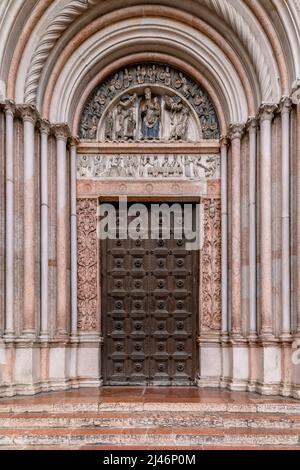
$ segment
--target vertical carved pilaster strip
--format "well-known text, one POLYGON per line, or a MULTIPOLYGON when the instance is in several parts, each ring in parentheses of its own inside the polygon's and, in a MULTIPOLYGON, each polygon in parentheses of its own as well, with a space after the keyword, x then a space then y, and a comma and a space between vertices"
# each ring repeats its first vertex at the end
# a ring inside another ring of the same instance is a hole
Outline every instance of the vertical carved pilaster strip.
POLYGON ((231 213, 231 284, 231 331, 233 339, 241 339, 241 139, 244 129, 244 125, 240 124, 234 124, 230 126, 231 151, 232 157, 232 170, 231 213))
POLYGON ((36 293, 35 276, 35 246, 36 242, 35 235, 36 218, 35 205, 36 192, 35 181, 35 147, 34 143, 35 133, 35 124, 37 117, 35 107, 23 105, 20 109, 22 116, 24 128, 24 298, 22 331, 25 336, 32 337, 36 335, 35 300, 36 293))
POLYGON ((77 199, 77 233, 78 255, 78 329, 82 332, 90 332, 96 330, 97 326, 97 248, 97 229, 96 225, 97 221, 97 199, 77 199))
POLYGON ((276 106, 272 104, 263 104, 260 109, 260 186, 261 190, 260 209, 260 281, 261 291, 260 300, 261 304, 260 308, 261 318, 261 335, 263 340, 273 339, 273 323, 272 300, 272 189, 271 176, 272 122, 276 106))
POLYGON ((5 107, 5 156, 6 174, 5 179, 6 185, 5 218, 5 331, 5 336, 9 337, 13 337, 15 333, 14 316, 14 140, 13 133, 15 108, 13 102, 8 102, 5 107))
POLYGON ((204 241, 201 256, 201 333, 213 333, 219 335, 221 328, 221 320, 222 314, 221 307, 222 303, 221 290, 221 201, 214 199, 205 199, 201 202, 204 204, 204 241))

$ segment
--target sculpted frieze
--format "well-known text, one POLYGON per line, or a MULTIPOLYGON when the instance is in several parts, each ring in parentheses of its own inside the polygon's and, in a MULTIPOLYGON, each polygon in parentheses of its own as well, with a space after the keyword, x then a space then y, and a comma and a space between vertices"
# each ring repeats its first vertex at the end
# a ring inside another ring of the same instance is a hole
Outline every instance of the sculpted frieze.
POLYGON ((97 88, 90 97, 83 110, 79 127, 79 136, 86 140, 113 141, 138 141, 142 140, 175 141, 195 141, 203 139, 218 139, 220 135, 217 114, 209 97, 194 81, 183 73, 171 67, 157 64, 142 64, 129 67, 122 70, 110 77, 97 88))
POLYGON ((77 175, 78 179, 105 179, 109 178, 140 179, 190 179, 195 180, 211 178, 215 179, 220 178, 220 155, 169 155, 159 154, 133 155, 127 154, 109 155, 85 154, 78 156, 77 175))

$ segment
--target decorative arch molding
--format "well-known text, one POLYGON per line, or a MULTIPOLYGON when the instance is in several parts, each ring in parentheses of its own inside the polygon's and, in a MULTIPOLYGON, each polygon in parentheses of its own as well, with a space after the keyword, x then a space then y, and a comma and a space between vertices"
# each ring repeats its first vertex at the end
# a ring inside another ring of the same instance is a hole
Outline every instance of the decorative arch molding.
POLYGON ((120 70, 113 74, 96 88, 89 98, 83 110, 78 131, 80 138, 91 140, 138 140, 144 137, 141 133, 141 104, 144 99, 143 95, 147 89, 150 94, 154 92, 156 97, 151 99, 150 102, 157 100, 158 120, 158 129, 157 138, 171 140, 220 139, 220 127, 216 111, 208 94, 193 80, 183 72, 167 65, 156 63, 143 63, 137 65, 133 65, 120 70))
MULTIPOLYGON (((86 85, 99 70, 110 63, 135 52, 144 51, 149 53, 159 50, 163 53, 180 58, 200 71, 214 86, 218 91, 222 90, 226 97, 224 105, 227 112, 227 121, 245 121, 253 107, 249 108, 247 99, 245 95, 242 77, 236 71, 231 62, 221 49, 217 49, 215 43, 192 27, 185 26, 184 31, 180 22, 168 20, 167 24, 163 18, 155 17, 147 17, 141 26, 139 18, 132 18, 101 30, 82 43, 67 61, 63 60, 62 69, 54 79, 53 73, 46 81, 49 85, 42 102, 37 103, 40 110, 43 101, 42 114, 55 122, 72 122, 73 109, 74 103, 78 101, 86 85)), ((243 78, 247 77, 244 73, 243 78)))

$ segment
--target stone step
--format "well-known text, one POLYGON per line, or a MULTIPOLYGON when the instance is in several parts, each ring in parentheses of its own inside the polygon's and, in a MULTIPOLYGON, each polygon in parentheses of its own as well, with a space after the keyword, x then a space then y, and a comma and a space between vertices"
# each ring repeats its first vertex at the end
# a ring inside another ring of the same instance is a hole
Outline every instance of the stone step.
POLYGON ((222 402, 218 403, 188 402, 190 403, 172 402, 173 401, 165 402, 148 401, 143 402, 123 401, 115 401, 107 400, 99 402, 93 402, 87 401, 81 402, 69 400, 65 402, 57 401, 58 402, 42 401, 37 403, 33 403, 25 400, 21 401, 14 401, 13 399, 8 402, 4 401, 0 402, 0 415, 7 412, 20 413, 32 412, 35 413, 56 413, 97 412, 151 412, 208 413, 269 413, 273 414, 275 413, 300 415, 300 402, 287 402, 287 403, 272 401, 268 402, 245 404, 226 403, 222 402))
POLYGON ((281 413, 274 414, 268 413, 205 413, 193 412, 195 413, 161 412, 140 412, 132 413, 108 412, 88 413, 84 412, 70 413, 3 413, 0 413, 0 429, 23 429, 34 428, 38 429, 47 428, 123 428, 169 428, 173 427, 184 428, 222 428, 226 429, 235 428, 264 429, 298 429, 300 435, 300 415, 281 413))
POLYGON ((192 429, 171 427, 172 428, 136 428, 126 429, 108 428, 78 429, 74 428, 36 429, 10 429, 2 430, 0 434, 0 448, 25 448, 35 446, 55 446, 63 447, 75 446, 79 447, 86 446, 99 446, 103 448, 117 446, 166 446, 166 449, 170 446, 185 447, 204 446, 208 447, 213 446, 229 447, 236 446, 264 446, 287 446, 300 447, 300 435, 299 430, 291 429, 280 430, 276 429, 241 429, 235 428, 227 429, 197 428, 192 429))

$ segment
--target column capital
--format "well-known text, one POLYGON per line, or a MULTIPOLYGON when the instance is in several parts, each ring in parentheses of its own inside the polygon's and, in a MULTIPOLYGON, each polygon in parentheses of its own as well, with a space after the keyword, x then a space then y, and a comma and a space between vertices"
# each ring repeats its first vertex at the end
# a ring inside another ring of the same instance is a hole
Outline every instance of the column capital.
POLYGON ((262 103, 262 104, 259 109, 258 116, 258 118, 261 120, 259 121, 271 120, 269 121, 273 120, 275 111, 278 109, 278 105, 277 105, 273 103, 262 103))
POLYGON ((40 133, 43 134, 49 135, 50 134, 51 126, 49 121, 45 119, 41 119, 39 122, 40 128, 40 133))
POLYGON ((300 79, 297 79, 293 84, 292 88, 291 99, 293 104, 300 104, 300 79))
POLYGON ((245 124, 243 123, 231 123, 228 130, 228 135, 231 140, 231 141, 235 139, 241 139, 242 136, 245 130, 245 124))
POLYGON ((70 137, 70 132, 68 124, 64 123, 62 124, 56 124, 52 126, 52 129, 57 140, 62 140, 66 142, 69 137, 70 137))
POLYGON ((220 145, 223 147, 228 147, 230 142, 230 140, 227 135, 222 135, 220 138, 220 145))
POLYGON ((79 137, 77 136, 71 136, 69 139, 69 145, 70 149, 72 147, 77 147, 80 141, 79 137))
POLYGON ((258 121, 256 117, 252 116, 250 117, 249 117, 246 123, 246 128, 250 135, 251 134, 256 133, 258 125, 258 121))
POLYGON ((278 108, 281 113, 281 114, 290 113, 292 106, 292 99, 287 96, 283 96, 281 99, 279 104, 279 108, 278 108))
POLYGON ((31 105, 27 105, 26 104, 22 105, 18 105, 17 108, 18 112, 20 113, 21 117, 23 120, 23 122, 29 122, 33 124, 35 124, 37 120, 38 116, 37 110, 36 110, 35 106, 31 105))
POLYGON ((6 114, 9 114, 13 116, 15 112, 16 108, 15 102, 12 100, 6 100, 4 104, 4 110, 6 114))

